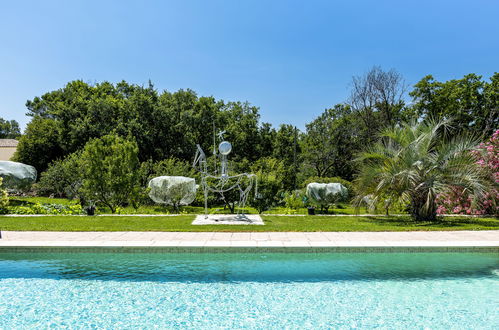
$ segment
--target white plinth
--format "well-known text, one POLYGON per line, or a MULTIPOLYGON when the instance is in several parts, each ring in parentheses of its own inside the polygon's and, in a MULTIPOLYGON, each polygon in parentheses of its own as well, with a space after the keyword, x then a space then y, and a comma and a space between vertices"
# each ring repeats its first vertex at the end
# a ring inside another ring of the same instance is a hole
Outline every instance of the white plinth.
POLYGON ((197 215, 195 219, 192 223, 192 225, 215 225, 219 224, 230 225, 264 225, 262 218, 258 215, 230 215, 210 214, 207 218, 203 215, 197 215))

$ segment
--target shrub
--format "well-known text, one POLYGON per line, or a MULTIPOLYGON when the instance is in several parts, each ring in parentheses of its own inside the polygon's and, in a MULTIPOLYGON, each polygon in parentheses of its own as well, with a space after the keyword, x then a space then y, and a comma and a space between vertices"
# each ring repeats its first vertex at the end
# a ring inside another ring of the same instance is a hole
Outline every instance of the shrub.
POLYGON ((254 206, 258 211, 260 213, 276 205, 280 202, 280 194, 283 190, 284 186, 285 171, 283 162, 274 158, 268 157, 257 160, 251 167, 251 172, 257 175, 257 195, 254 200, 250 198, 250 205, 254 206))
POLYGON ((83 208, 78 204, 67 205, 53 204, 45 204, 35 203, 22 206, 11 206, 7 208, 9 214, 37 214, 60 215, 73 215, 82 214, 83 208))
POLYGON ((81 152, 76 152, 69 155, 65 158, 61 160, 57 160, 51 163, 46 171, 41 174, 40 180, 36 185, 36 190, 37 194, 44 196, 54 195, 58 197, 65 197, 69 199, 79 198, 80 193, 80 189, 82 185, 81 166, 80 167, 81 152))
POLYGON ((296 210, 305 206, 304 201, 305 194, 304 194, 302 190, 294 190, 296 191, 287 192, 284 194, 284 198, 283 198, 285 205, 285 207, 291 209, 296 210))
POLYGON ((437 211, 438 214, 466 214, 481 215, 486 214, 495 215, 499 214, 499 188, 496 187, 499 183, 499 130, 496 130, 488 141, 481 143, 477 149, 471 153, 476 157, 478 165, 485 169, 493 186, 490 190, 485 192, 479 200, 475 198, 466 191, 458 186, 454 186, 448 191, 437 196, 437 202, 438 206, 437 211))
POLYGON ((408 204, 411 215, 415 221, 431 221, 436 220, 437 212, 437 195, 449 191, 453 186, 458 186, 476 196, 480 196, 488 189, 488 184, 484 177, 484 169, 477 165, 470 152, 476 149, 477 141, 473 138, 463 135, 448 136, 449 125, 447 121, 435 121, 427 118, 424 122, 405 123, 382 131, 380 140, 358 155, 359 173, 356 180, 356 186, 358 194, 357 201, 368 195, 373 195, 374 201, 388 197, 397 202, 408 204))
POLYGON ((138 180, 139 161, 138 158, 138 147, 135 141, 125 139, 117 135, 111 134, 98 139, 94 139, 88 142, 83 149, 81 158, 82 178, 82 192, 85 200, 100 202, 109 207, 112 213, 115 213, 117 207, 131 203, 135 207, 139 206, 133 202, 138 199, 140 188, 138 180))
POLYGON ((0 177, 0 213, 3 214, 7 213, 7 207, 9 203, 9 199, 7 191, 4 189, 2 189, 3 180, 4 179, 0 177))

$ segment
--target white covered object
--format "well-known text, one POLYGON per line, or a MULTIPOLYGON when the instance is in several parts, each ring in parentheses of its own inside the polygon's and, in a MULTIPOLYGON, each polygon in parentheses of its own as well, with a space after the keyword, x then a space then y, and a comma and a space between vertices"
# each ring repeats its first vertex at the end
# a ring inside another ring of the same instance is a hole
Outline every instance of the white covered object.
POLYGON ((181 176, 159 176, 161 177, 156 177, 150 180, 148 186, 150 188, 149 197, 155 202, 170 205, 187 205, 193 202, 196 196, 196 191, 197 187, 195 181, 195 179, 181 176))
POLYGON ((10 189, 27 189, 36 181, 37 175, 37 171, 33 166, 11 161, 0 161, 0 175, 3 179, 3 187, 10 189))
POLYGON ((321 205, 327 205, 336 203, 346 199, 348 195, 348 191, 346 187, 339 183, 309 183, 306 188, 306 194, 310 201, 316 204, 321 205))

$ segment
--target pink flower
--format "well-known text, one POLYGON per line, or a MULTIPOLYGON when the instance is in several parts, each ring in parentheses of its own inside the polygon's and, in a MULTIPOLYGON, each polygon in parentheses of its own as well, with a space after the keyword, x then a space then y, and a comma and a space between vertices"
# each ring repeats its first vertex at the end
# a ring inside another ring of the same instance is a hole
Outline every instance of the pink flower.
POLYGON ((446 212, 446 210, 444 206, 440 205, 437 208, 436 212, 440 215, 441 214, 445 214, 446 212))

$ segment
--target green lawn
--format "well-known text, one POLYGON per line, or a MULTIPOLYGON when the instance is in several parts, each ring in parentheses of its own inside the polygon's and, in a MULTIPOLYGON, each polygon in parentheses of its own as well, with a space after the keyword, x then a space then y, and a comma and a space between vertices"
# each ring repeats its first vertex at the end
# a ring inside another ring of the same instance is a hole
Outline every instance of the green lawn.
POLYGON ((119 217, 103 216, 94 217, 84 216, 56 216, 34 217, 12 217, 0 216, 0 230, 35 231, 194 231, 221 231, 230 232, 265 231, 423 231, 446 230, 499 230, 499 220, 495 218, 482 218, 450 217, 434 223, 415 223, 408 217, 386 217, 380 216, 366 217, 362 216, 348 217, 307 216, 303 217, 283 216, 263 216, 266 226, 246 225, 221 225, 195 226, 191 225, 194 215, 183 215, 168 217, 141 217, 123 216, 119 217))

